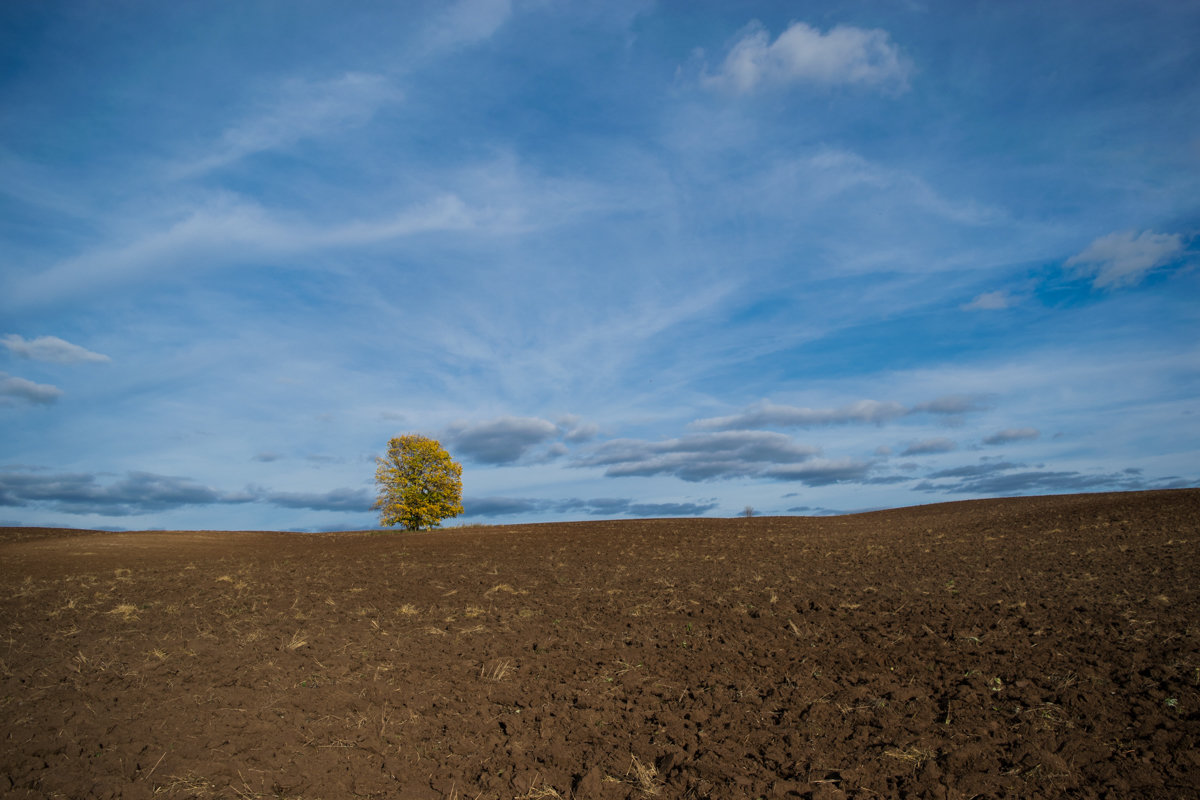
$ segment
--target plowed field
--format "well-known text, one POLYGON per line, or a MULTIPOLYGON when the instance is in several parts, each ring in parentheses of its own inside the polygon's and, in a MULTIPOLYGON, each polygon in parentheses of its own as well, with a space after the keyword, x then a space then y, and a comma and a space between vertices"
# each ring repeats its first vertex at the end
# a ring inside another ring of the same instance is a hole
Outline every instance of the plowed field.
POLYGON ((432 533, 104 532, 0 528, 0 795, 23 798, 755 798, 1181 798, 1200 793, 1200 490, 964 502, 841 517, 617 521, 451 529, 432 533))

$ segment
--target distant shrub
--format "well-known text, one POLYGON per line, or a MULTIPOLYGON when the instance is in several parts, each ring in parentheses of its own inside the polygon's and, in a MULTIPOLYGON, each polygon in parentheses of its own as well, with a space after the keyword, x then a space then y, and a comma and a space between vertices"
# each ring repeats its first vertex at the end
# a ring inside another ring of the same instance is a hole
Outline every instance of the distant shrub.
POLYGON ((749 518, 753 517, 756 513, 755 509, 751 506, 747 505, 742 512, 742 516, 749 518))

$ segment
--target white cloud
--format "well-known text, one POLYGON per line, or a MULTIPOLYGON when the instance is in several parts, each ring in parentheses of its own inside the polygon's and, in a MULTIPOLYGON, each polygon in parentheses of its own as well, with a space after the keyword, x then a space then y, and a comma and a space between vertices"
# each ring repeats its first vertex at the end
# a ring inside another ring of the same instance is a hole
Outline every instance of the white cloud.
POLYGON ((961 306, 962 310, 1003 310, 1012 307, 1016 301, 1005 291, 993 291, 976 296, 972 301, 961 306))
POLYGON ((1166 264, 1183 253, 1183 242, 1180 234, 1163 234, 1147 231, 1135 235, 1135 231, 1122 231, 1098 238, 1080 253, 1066 260, 1065 267, 1074 268, 1077 274, 1094 276, 1093 286, 1097 288, 1115 288, 1134 285, 1142 281, 1146 274, 1153 269, 1166 264))
POLYGON ((911 66, 885 30, 838 26, 824 33, 802 22, 793 23, 772 43, 766 29, 759 22, 752 22, 731 49, 716 75, 705 76, 702 82, 711 87, 747 94, 764 85, 779 85, 791 83, 806 83, 826 86, 860 84, 898 90, 907 89, 911 66))
POLYGON ((62 364, 70 364, 92 362, 107 362, 111 360, 108 356, 93 352, 54 336, 43 336, 28 341, 19 335, 11 334, 4 337, 0 342, 11 352, 21 357, 39 361, 62 364))
POLYGON ((0 404, 10 405, 16 402, 25 402, 45 405, 55 402, 64 392, 53 385, 40 384, 18 377, 10 376, 4 373, 0 373, 0 404))

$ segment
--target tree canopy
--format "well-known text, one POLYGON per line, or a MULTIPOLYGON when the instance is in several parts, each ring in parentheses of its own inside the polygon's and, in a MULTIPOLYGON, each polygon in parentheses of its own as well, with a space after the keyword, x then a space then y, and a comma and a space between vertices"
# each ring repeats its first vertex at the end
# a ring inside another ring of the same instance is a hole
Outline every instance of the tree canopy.
POLYGON ((392 438, 389 442, 387 456, 377 459, 376 481, 379 492, 374 508, 380 509, 380 523, 384 526, 400 525, 409 531, 438 527, 443 520, 462 513, 462 466, 454 461, 438 441, 424 436, 412 434, 392 438))

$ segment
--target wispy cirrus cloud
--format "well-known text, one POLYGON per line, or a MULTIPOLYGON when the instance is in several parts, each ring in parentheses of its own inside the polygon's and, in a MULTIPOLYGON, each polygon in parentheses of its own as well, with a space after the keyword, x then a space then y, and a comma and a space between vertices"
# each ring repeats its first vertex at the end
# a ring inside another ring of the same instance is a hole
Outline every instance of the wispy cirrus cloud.
POLYGON ((317 81, 293 80, 276 87, 267 101, 243 119, 231 125, 202 153, 181 161, 170 170, 172 178, 192 177, 230 164, 255 154, 289 147, 307 139, 323 137, 338 131, 365 125, 383 106, 400 101, 402 95, 385 76, 377 74, 349 72, 336 78, 317 81))
POLYGON ((794 22, 772 42, 768 29, 756 21, 749 24, 727 54, 716 73, 703 76, 702 83, 707 87, 745 94, 761 88, 792 84, 807 84, 821 86, 862 85, 896 91, 906 90, 913 67, 885 30, 838 25, 825 33, 803 22, 794 22))
POLYGON ((961 306, 963 310, 972 311, 1005 310, 1015 305, 1016 301, 1008 292, 1001 290, 979 294, 971 301, 961 306))
POLYGON ((110 357, 99 353, 93 352, 81 346, 73 344, 55 336, 42 336, 28 341, 19 335, 11 334, 0 339, 0 343, 16 356, 33 360, 59 364, 100 363, 111 361, 110 357))
POLYGON ((1184 249, 1183 238, 1178 234, 1163 234, 1148 230, 1138 234, 1131 230, 1114 233, 1098 238, 1081 252, 1067 259, 1063 264, 1080 275, 1093 276, 1093 286, 1102 289, 1114 289, 1138 284, 1154 269, 1168 264, 1183 254, 1184 249))
POLYGON ((257 204, 226 195, 187 211, 183 217, 165 226, 142 233, 126 243, 102 247, 59 262, 31 276, 9 279, 8 302, 40 304, 98 289, 140 281, 160 273, 164 264, 170 264, 175 270, 211 270, 267 256, 300 255, 332 249, 358 247, 431 232, 459 232, 509 224, 491 210, 471 208, 456 194, 443 194, 376 219, 327 224, 282 219, 257 204))
POLYGON ((512 13, 512 0, 459 0, 445 7, 431 27, 428 39, 430 47, 435 50, 470 44, 488 39, 508 20, 512 13))

